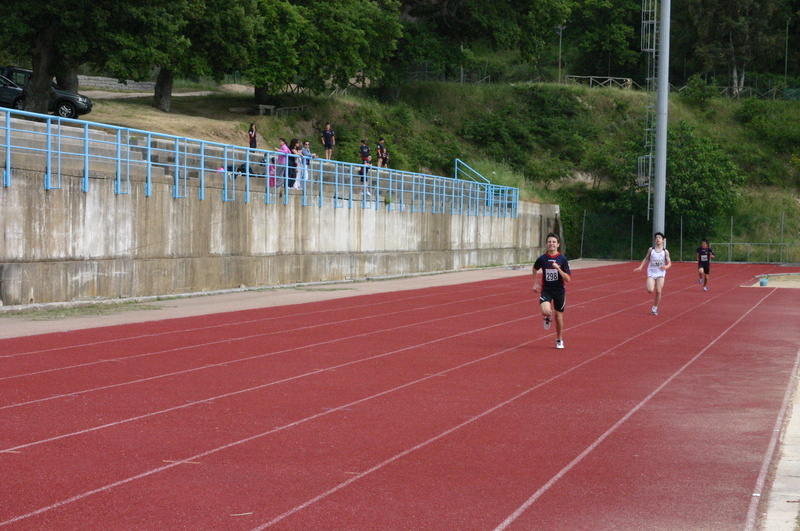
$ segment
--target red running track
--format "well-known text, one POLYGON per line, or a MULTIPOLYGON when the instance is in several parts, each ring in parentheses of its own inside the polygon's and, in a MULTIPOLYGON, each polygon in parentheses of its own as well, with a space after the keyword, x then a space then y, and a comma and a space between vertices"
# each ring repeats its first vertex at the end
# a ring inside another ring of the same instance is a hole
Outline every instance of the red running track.
POLYGON ((789 268, 716 264, 709 293, 699 289, 694 264, 676 264, 669 272, 659 316, 652 316, 642 274, 633 274, 634 263, 575 271, 569 287, 564 350, 554 349, 554 333, 543 331, 529 276, 305 304, 3 340, 0 346, 0 528, 11 530, 570 530, 755 530, 782 417, 792 391, 800 347, 800 290, 741 287, 755 275, 789 268))

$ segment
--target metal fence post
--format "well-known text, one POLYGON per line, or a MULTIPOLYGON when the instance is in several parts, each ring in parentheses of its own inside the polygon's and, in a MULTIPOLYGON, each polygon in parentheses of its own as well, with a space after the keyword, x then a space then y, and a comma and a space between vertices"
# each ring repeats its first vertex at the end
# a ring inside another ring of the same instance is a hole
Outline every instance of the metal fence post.
POLYGON ((584 209, 583 221, 582 230, 581 241, 580 258, 583 258, 584 236, 585 236, 586 212, 586 209, 584 209))
POLYGON ((633 261, 634 243, 634 221, 635 215, 631 214, 631 237, 630 242, 631 240, 630 253, 630 260, 633 261))
POLYGON ((734 218, 735 217, 731 216, 730 230, 730 234, 729 253, 728 251, 729 257, 727 261, 732 262, 733 237, 733 228, 734 218))

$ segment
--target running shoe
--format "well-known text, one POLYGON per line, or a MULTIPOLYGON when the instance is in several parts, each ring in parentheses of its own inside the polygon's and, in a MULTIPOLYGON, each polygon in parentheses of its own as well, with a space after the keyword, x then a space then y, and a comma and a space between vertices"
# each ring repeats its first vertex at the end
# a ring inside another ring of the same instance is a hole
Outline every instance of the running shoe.
POLYGON ((564 345, 563 340, 559 339, 558 339, 556 341, 556 348, 559 349, 564 349, 564 345))
POLYGON ((549 330, 551 325, 551 318, 550 316, 546 316, 544 319, 543 326, 545 330, 549 330))
POLYGON ((708 291, 707 287, 703 287, 703 291, 707 292, 708 291))
POLYGON ((698 280, 698 284, 702 284, 702 280, 700 277, 698 280))
POLYGON ((653 307, 651 311, 652 315, 658 315, 657 307, 653 307))

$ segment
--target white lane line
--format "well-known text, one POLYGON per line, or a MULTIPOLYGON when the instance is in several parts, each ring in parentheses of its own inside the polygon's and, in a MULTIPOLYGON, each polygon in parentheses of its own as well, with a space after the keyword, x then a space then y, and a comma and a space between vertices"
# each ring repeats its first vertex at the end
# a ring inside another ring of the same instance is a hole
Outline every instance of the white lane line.
MULTIPOLYGON (((76 395, 105 390, 193 372, 210 368, 214 368, 228 364, 246 361, 322 345, 330 343, 325 342, 316 344, 301 346, 256 356, 236 359, 215 364, 211 364, 141 379, 133 380, 116 384, 52 395, 48 397, 1 406, 0 411, 76 395)), ((274 330, 261 334, 228 338, 222 340, 158 351, 141 353, 137 355, 91 362, 18 375, 10 377, 0 378, 0 381, 7 379, 96 365, 100 363, 105 363, 129 360, 163 354, 205 347, 237 341, 242 341, 279 333, 294 332, 301 330, 346 323, 363 319, 363 317, 358 317, 330 323, 331 322, 286 330, 274 330)), ((494 297, 500 294, 493 293, 487 295, 405 310, 380 314, 372 317, 382 319, 390 315, 405 313, 494 297)), ((511 304, 496 306, 462 314, 461 316, 484 311, 490 311, 516 304, 527 304, 531 302, 528 298, 511 304)), ((638 288, 631 289, 583 302, 585 304, 612 297, 618 297, 620 294, 637 290, 638 288)), ((332 341, 340 341, 360 337, 367 334, 361 334, 338 339, 332 341)), ((395 330, 399 328, 390 328, 372 332, 370 334, 395 330)), ((435 319, 418 323, 425 324, 442 319, 435 319)), ((500 293, 506 295, 516 293, 516 291, 500 293)), ((587 291, 593 288, 585 288, 577 291, 587 291)))
MULTIPOLYGON (((306 373, 256 386, 189 402, 184 404, 96 426, 77 431, 51 437, 12 447, 7 450, 17 450, 109 428, 175 411, 193 406, 197 404, 210 403, 215 400, 255 391, 279 384, 314 375, 382 357, 407 350, 416 347, 412 346, 398 350, 333 366, 313 370, 306 373)), ((375 331, 303 347, 297 347, 254 357, 260 358, 327 344, 385 331, 375 331)), ((78 396, 74 394, 64 395, 62 394, 31 402, 22 403, 12 406, 0 407, 0 410, 23 405, 70 396, 78 396)), ((117 384, 113 387, 146 381, 162 377, 182 374, 193 371, 188 370, 121 384, 117 384)), ((510 304, 481 309, 471 313, 486 311, 494 312, 496 309, 514 305, 519 303, 510 304)), ((599 319, 595 319, 567 328, 569 330, 594 322, 599 319)), ((86 393, 107 389, 108 387, 85 390, 78 393, 86 393)), ((605 314, 602 318, 613 316, 625 310, 605 314)), ((207 365, 192 370, 200 370, 215 367, 214 365, 207 365)), ((448 318, 447 317, 438 319, 426 321, 418 324, 425 324, 448 318)), ((608 297, 608 295, 587 301, 594 302, 608 297)), ((226 366, 227 362, 215 365, 218 366, 226 366)), ((615 292, 614 297, 619 296, 621 292, 615 292)), ((469 314, 462 314, 453 317, 461 317, 469 314)), ((449 336, 441 340, 449 339, 456 336, 449 336)), ((708 300, 712 300, 721 295, 717 295, 708 300)), ((255 358, 245 358, 246 361, 255 358)))
POLYGON ((689 367, 707 351, 759 306, 771 295, 767 293, 762 299, 748 310, 726 329, 710 342, 691 359, 662 383, 644 399, 621 418, 582 452, 541 487, 516 510, 503 521, 494 531, 503 531, 521 515, 559 480, 578 464, 631 417, 657 395, 662 390, 689 367))
MULTIPOLYGON (((440 372, 434 375, 424 377, 381 392, 304 418, 234 442, 152 469, 137 475, 102 486, 38 509, 34 511, 0 522, 0 527, 14 523, 75 502, 95 494, 101 493, 126 484, 190 462, 200 461, 205 457, 264 437, 305 423, 377 398, 381 397, 442 375, 500 355, 532 342, 532 340, 515 347, 509 348, 440 372)), ((463 336, 497 327, 503 326, 510 323, 507 321, 478 329, 465 332, 450 337, 463 336)), ((419 345, 402 350, 406 350, 436 343, 449 338, 441 338, 419 345)), ((511 321, 514 322, 529 319, 525 317, 511 321)))
MULTIPOLYGON (((368 357, 355 360, 315 370, 256 386, 206 398, 201 401, 193 401, 169 408, 109 423, 16 446, 1 451, 14 451, 46 443, 121 425, 127 423, 152 417, 174 411, 192 407, 197 405, 259 390, 273 386, 330 371, 412 350, 455 338, 487 330, 498 327, 502 327, 521 320, 527 320, 530 316, 526 316, 510 321, 505 321, 455 334, 368 357)), ((405 325, 392 330, 434 322, 450 318, 459 318, 470 314, 488 310, 483 309, 474 312, 436 319, 413 325, 405 325)), ((338 339, 319 343, 305 348, 309 348, 334 343, 342 339, 338 339)), ((385 330, 367 332, 350 338, 365 336, 385 332, 385 330)), ((297 349, 289 349, 284 351, 273 352, 269 355, 289 352, 297 349)), ((342 407, 336 407, 329 410, 340 410, 342 407)), ((439 376, 445 373, 441 372, 431 376, 439 376)), ((211 366, 205 366, 198 369, 203 369, 211 366)), ((496 310, 499 306, 491 309, 496 310)))
POLYGON ((780 436, 783 426, 785 417, 791 402, 792 395, 794 391, 798 370, 800 363, 800 350, 799 350, 791 373, 787 384, 782 406, 779 412, 767 450, 765 453, 759 475, 757 479, 749 507, 746 520, 745 531, 751 531, 755 529, 758 514, 757 512, 771 464, 777 450, 780 436))
POLYGON ((107 363, 124 361, 184 350, 249 339, 277 334, 290 334, 311 329, 344 324, 355 321, 378 318, 451 305, 503 295, 507 293, 494 293, 487 295, 415 308, 379 314, 355 317, 341 320, 302 326, 289 329, 281 328, 256 335, 228 337, 220 340, 156 351, 147 352, 135 355, 101 359, 83 363, 40 370, 32 372, 0 377, 0 381, 22 378, 61 371, 94 366, 107 363))
MULTIPOLYGON (((671 318, 660 321, 653 326, 645 330, 574 366, 557 375, 545 380, 534 386, 503 402, 436 436, 431 438, 388 459, 348 480, 293 508, 265 523, 253 529, 252 531, 261 531, 302 510, 351 484, 356 481, 415 451, 424 447, 466 426, 548 384, 568 374, 589 363, 607 355, 623 345, 650 333, 654 330, 663 326, 682 316, 677 315, 671 318)), ((627 311, 627 307, 615 312, 569 328, 567 330, 576 328, 599 321, 610 315, 618 314, 627 311)), ((529 341, 512 348, 512 350, 533 342, 529 341)), ((540 336, 536 341, 547 338, 540 336)), ((702 306, 712 299, 697 306, 702 306)))
MULTIPOLYGON (((169 330, 162 332, 115 338, 100 341, 69 345, 31 351, 0 355, 0 359, 36 354, 49 353, 84 348, 101 345, 157 337, 167 335, 193 332, 265 322, 270 321, 287 319, 295 317, 334 312, 348 311, 387 304, 431 297, 438 294, 424 294, 385 301, 373 302, 348 306, 298 313, 232 322, 185 329, 169 330)), ((496 289, 496 285, 491 287, 476 287, 467 289, 460 293, 492 289, 496 289)), ((160 320, 159 322, 181 319, 194 319, 208 316, 183 317, 160 320)), ((248 310, 239 310, 222 314, 256 311, 260 308, 255 308, 248 310)), ((260 310, 273 309, 276 307, 265 307, 260 310)), ((18 338, 11 338, 4 341, 11 341, 18 338)), ((370 296, 368 295, 361 295, 357 297, 370 296)), ((499 287, 505 287, 504 283, 499 287)))
MULTIPOLYGON (((112 489, 175 467, 188 462, 197 461, 205 457, 299 425, 417 384, 456 370, 487 360, 540 340, 546 339, 545 335, 533 340, 524 342, 518 345, 440 372, 352 402, 293 422, 250 437, 233 442, 142 473, 77 495, 0 523, 0 527, 26 519, 81 500, 92 495, 108 491, 112 489)), ((618 347, 679 317, 669 318, 603 352, 574 366, 558 375, 546 380, 506 401, 423 443, 405 451, 390 459, 322 494, 271 521, 270 525, 346 486, 370 473, 375 471, 409 453, 425 446, 464 426, 468 425, 509 403, 605 355, 618 347)), ((442 338, 404 349, 416 348, 454 337, 467 335, 471 333, 530 319, 529 315, 520 318, 442 338)), ((629 307, 618 310, 569 328, 567 330, 594 323, 612 315, 627 311, 629 307)), ((519 302, 502 306, 513 306, 519 302)))

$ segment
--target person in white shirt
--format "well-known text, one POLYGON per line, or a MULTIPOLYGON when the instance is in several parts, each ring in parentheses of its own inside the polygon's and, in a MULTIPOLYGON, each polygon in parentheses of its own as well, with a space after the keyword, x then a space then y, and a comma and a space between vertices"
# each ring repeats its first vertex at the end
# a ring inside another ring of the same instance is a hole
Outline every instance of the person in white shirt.
POLYGON ((654 315, 658 315, 658 307, 662 294, 667 269, 671 268, 671 263, 669 252, 666 248, 666 240, 663 233, 657 232, 654 237, 654 246, 649 248, 645 257, 640 265, 633 271, 638 272, 648 263, 646 287, 648 293, 655 293, 653 306, 650 312, 654 315))

